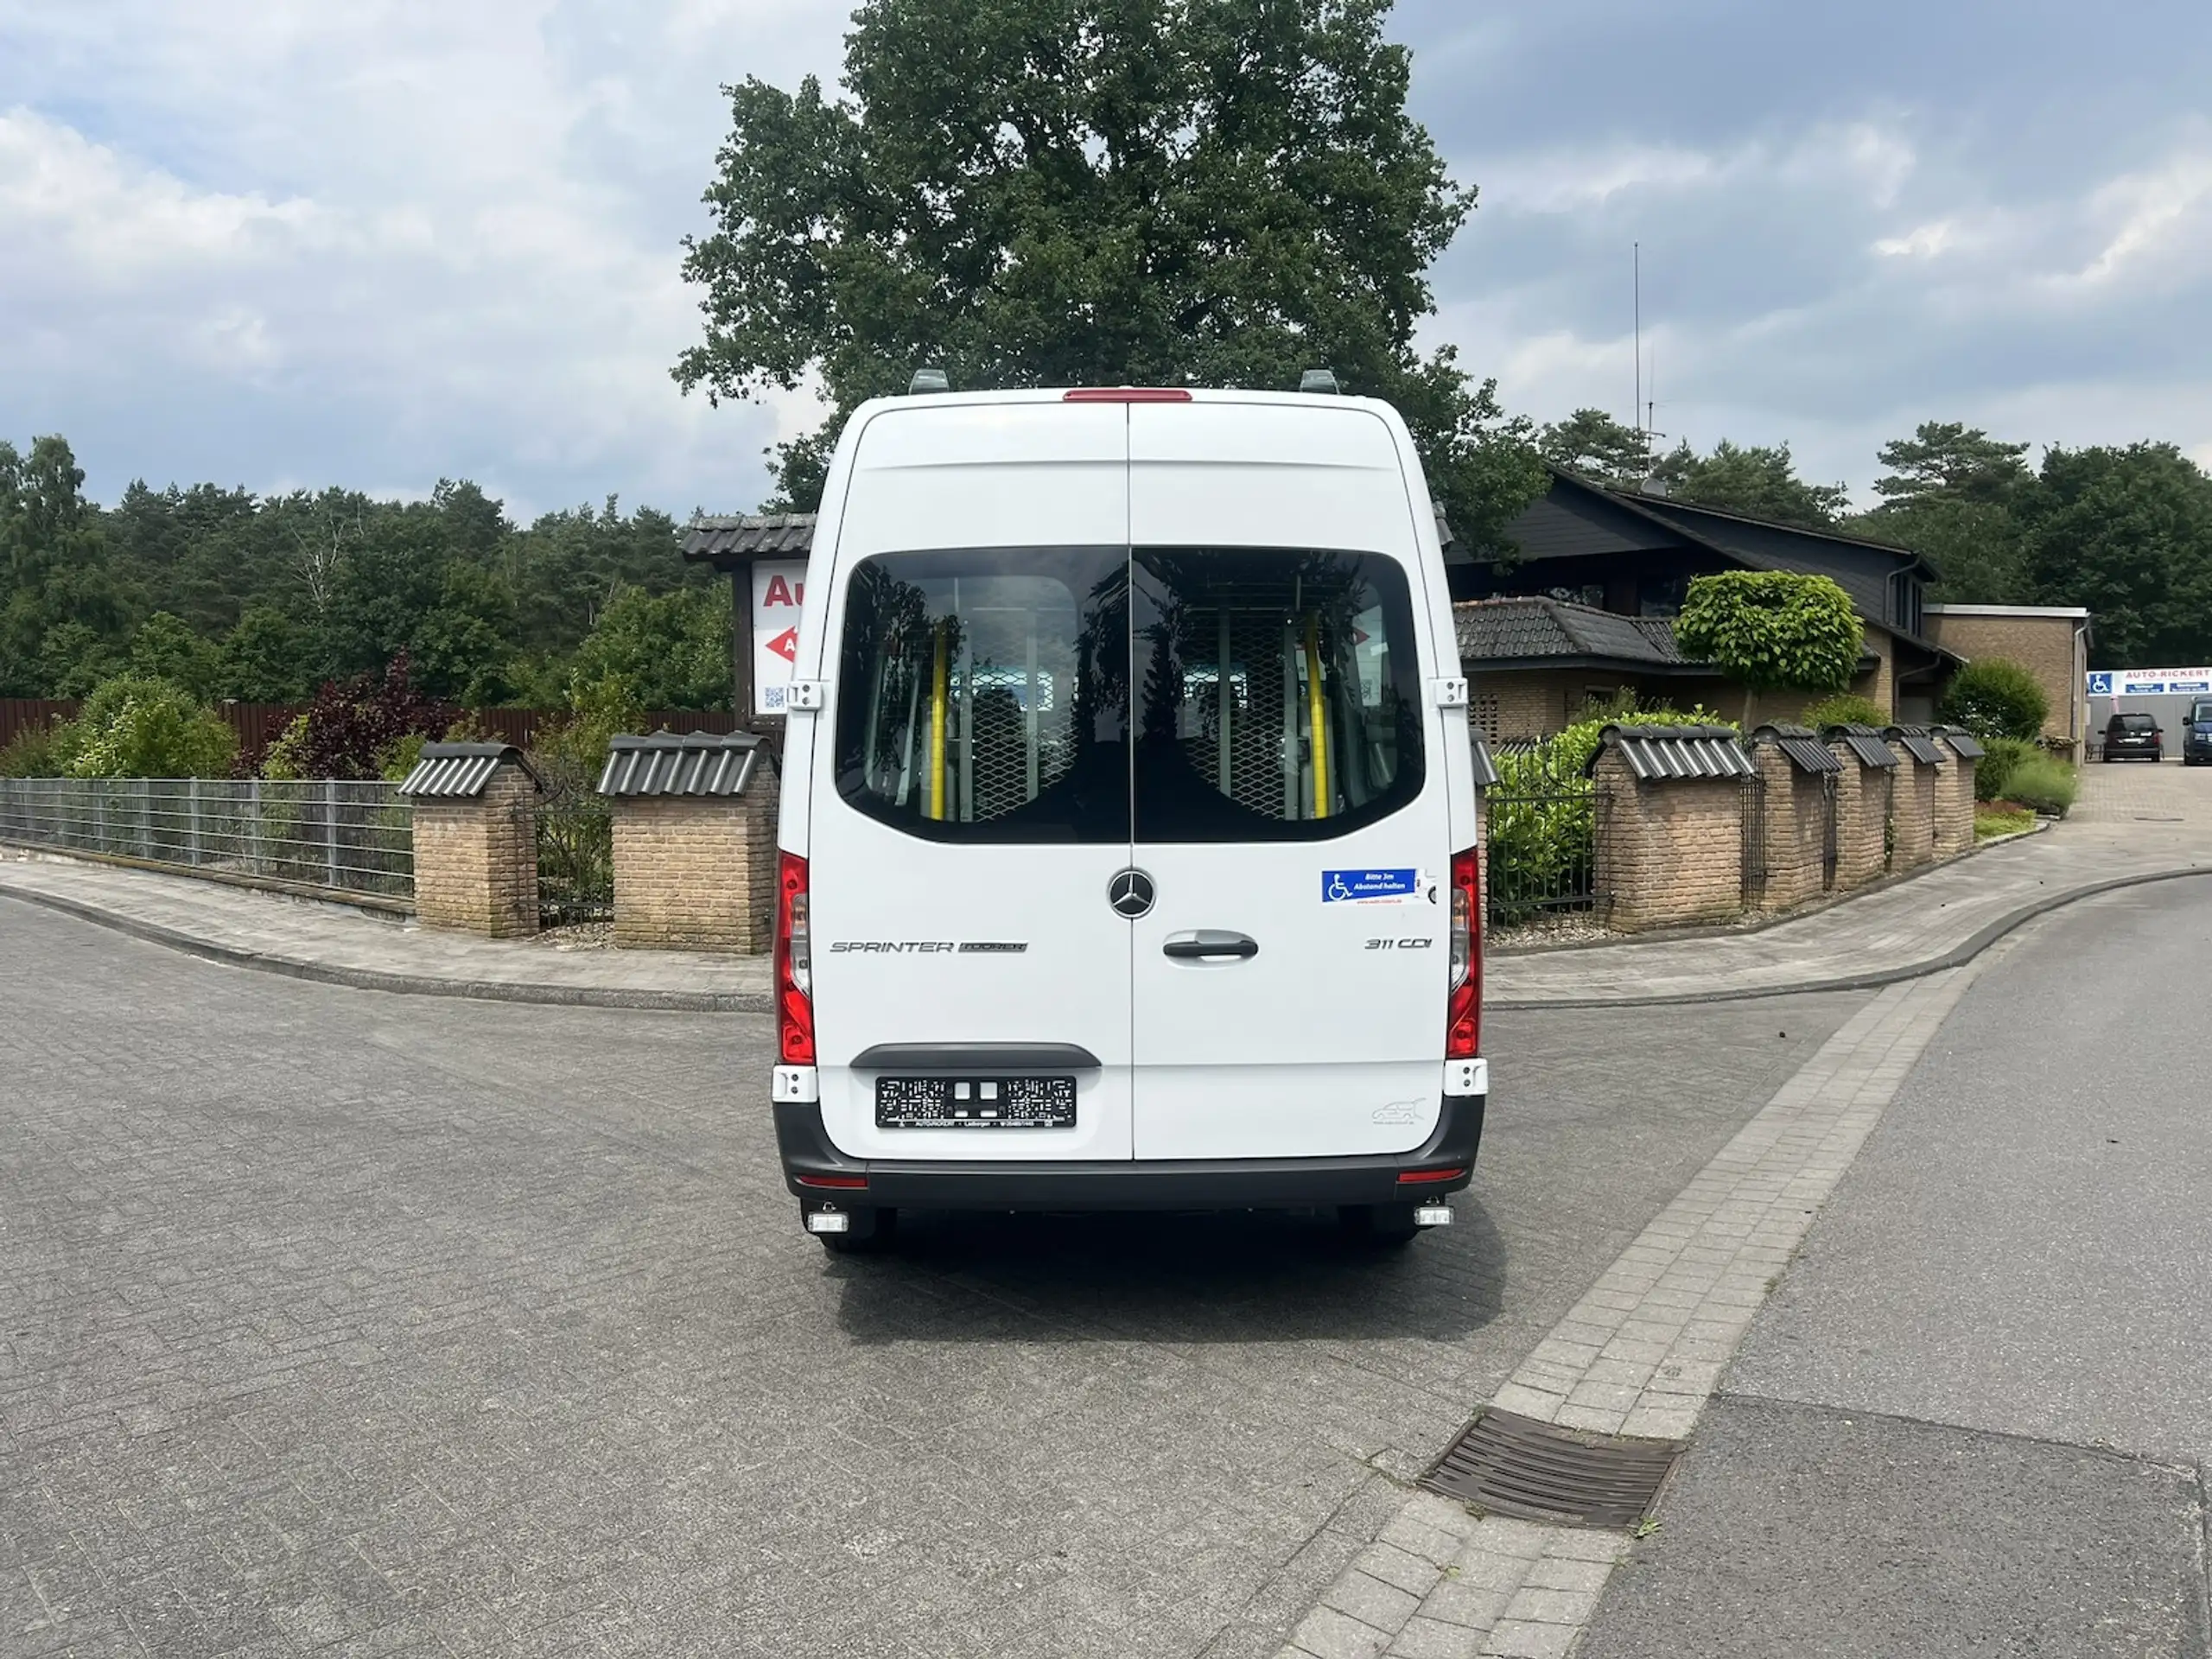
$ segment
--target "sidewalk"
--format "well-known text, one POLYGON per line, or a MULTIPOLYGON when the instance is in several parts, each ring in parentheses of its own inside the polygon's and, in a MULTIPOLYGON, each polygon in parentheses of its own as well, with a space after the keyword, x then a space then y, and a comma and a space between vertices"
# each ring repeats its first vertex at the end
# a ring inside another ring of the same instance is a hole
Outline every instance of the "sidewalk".
MULTIPOLYGON (((0 848, 0 898, 34 901, 176 950, 236 965, 367 989, 529 1002, 711 1012, 763 1012, 769 1007, 767 960, 657 950, 562 950, 539 940, 496 941, 431 930, 342 906, 161 874, 54 857, 23 857, 16 849, 0 848)), ((0 937, 4 937, 7 908, 0 906, 0 937)))
MULTIPOLYGON (((2096 891, 2212 868, 2212 772, 2168 766, 2085 766, 2082 802, 2067 822, 1874 893, 1762 929, 1491 957, 1484 963, 1486 1007, 1499 1010, 1702 1002, 1819 989, 1873 988, 1958 966, 2031 916, 2096 891)), ((381 919, 348 909, 169 875, 0 850, 0 897, 39 903, 217 961, 359 988, 497 1000, 693 1011, 766 1012, 769 968, 766 959, 613 949, 561 950, 542 942, 483 940, 381 919)))

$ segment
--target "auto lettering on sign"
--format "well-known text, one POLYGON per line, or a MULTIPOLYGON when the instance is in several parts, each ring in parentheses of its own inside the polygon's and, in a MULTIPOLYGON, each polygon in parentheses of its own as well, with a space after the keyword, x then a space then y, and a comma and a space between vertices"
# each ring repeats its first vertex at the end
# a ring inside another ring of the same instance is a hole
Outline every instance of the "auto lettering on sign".
POLYGON ((789 683, 793 675, 807 565, 804 560, 760 561, 752 566, 753 675, 754 713, 761 715, 781 715, 786 712, 789 683))

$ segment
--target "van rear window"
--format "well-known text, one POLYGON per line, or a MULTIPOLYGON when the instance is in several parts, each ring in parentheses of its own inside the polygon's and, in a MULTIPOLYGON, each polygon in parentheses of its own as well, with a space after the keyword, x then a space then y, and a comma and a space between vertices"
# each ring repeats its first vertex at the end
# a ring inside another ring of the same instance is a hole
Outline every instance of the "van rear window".
POLYGON ((938 550, 879 555, 858 563, 848 587, 836 696, 836 769, 839 794, 864 813, 925 839, 1009 842, 1314 841, 1350 832, 1410 803, 1423 789, 1422 717, 1411 598, 1405 569, 1381 555, 1295 549, 1077 547, 938 550))
POLYGON ((1344 833, 1392 812, 1420 795, 1424 776, 1418 664, 1407 573, 1395 560, 1379 555, 1300 549, 1140 548, 1135 556, 1134 653, 1142 699, 1135 767, 1135 838, 1139 842, 1315 840, 1344 833))
POLYGON ((861 810, 919 836, 952 841, 1126 842, 1128 834, 1127 549, 1116 547, 931 550, 879 556, 859 563, 849 584, 837 697, 836 767, 839 792, 861 810))

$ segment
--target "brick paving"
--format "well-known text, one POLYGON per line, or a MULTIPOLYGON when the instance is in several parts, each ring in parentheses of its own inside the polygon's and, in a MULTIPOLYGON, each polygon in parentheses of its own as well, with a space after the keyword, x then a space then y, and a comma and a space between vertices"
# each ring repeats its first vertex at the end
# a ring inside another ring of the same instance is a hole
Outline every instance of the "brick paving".
MULTIPOLYGON (((1638 1236, 1491 1398, 1496 1408, 1581 1430, 1659 1440, 1687 1439, 1751 1323, 1825 1202, 1957 999, 1998 950, 1973 966, 1885 991, 1859 1010, 1638 1236)), ((1419 1493, 1302 1620, 1278 1659, 1556 1659, 1568 1653, 1594 1613, 1608 1573, 1627 1552, 1626 1535, 1474 1516, 1433 1494, 1419 1493)))

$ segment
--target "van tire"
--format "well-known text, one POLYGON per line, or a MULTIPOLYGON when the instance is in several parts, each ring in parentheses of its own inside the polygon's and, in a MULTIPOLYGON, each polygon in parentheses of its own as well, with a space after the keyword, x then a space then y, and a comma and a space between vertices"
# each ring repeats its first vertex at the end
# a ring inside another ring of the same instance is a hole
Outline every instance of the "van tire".
POLYGON ((1421 1230, 1414 1221, 1414 1205, 1408 1204, 1340 1205, 1338 1211, 1339 1226, 1350 1240, 1357 1243, 1379 1247, 1402 1247, 1410 1243, 1421 1230))
POLYGON ((827 1251, 842 1255, 877 1254, 885 1250, 894 1242, 896 1235, 897 1210, 886 1207, 852 1210, 850 1226, 844 1233, 824 1233, 814 1235, 827 1251))

